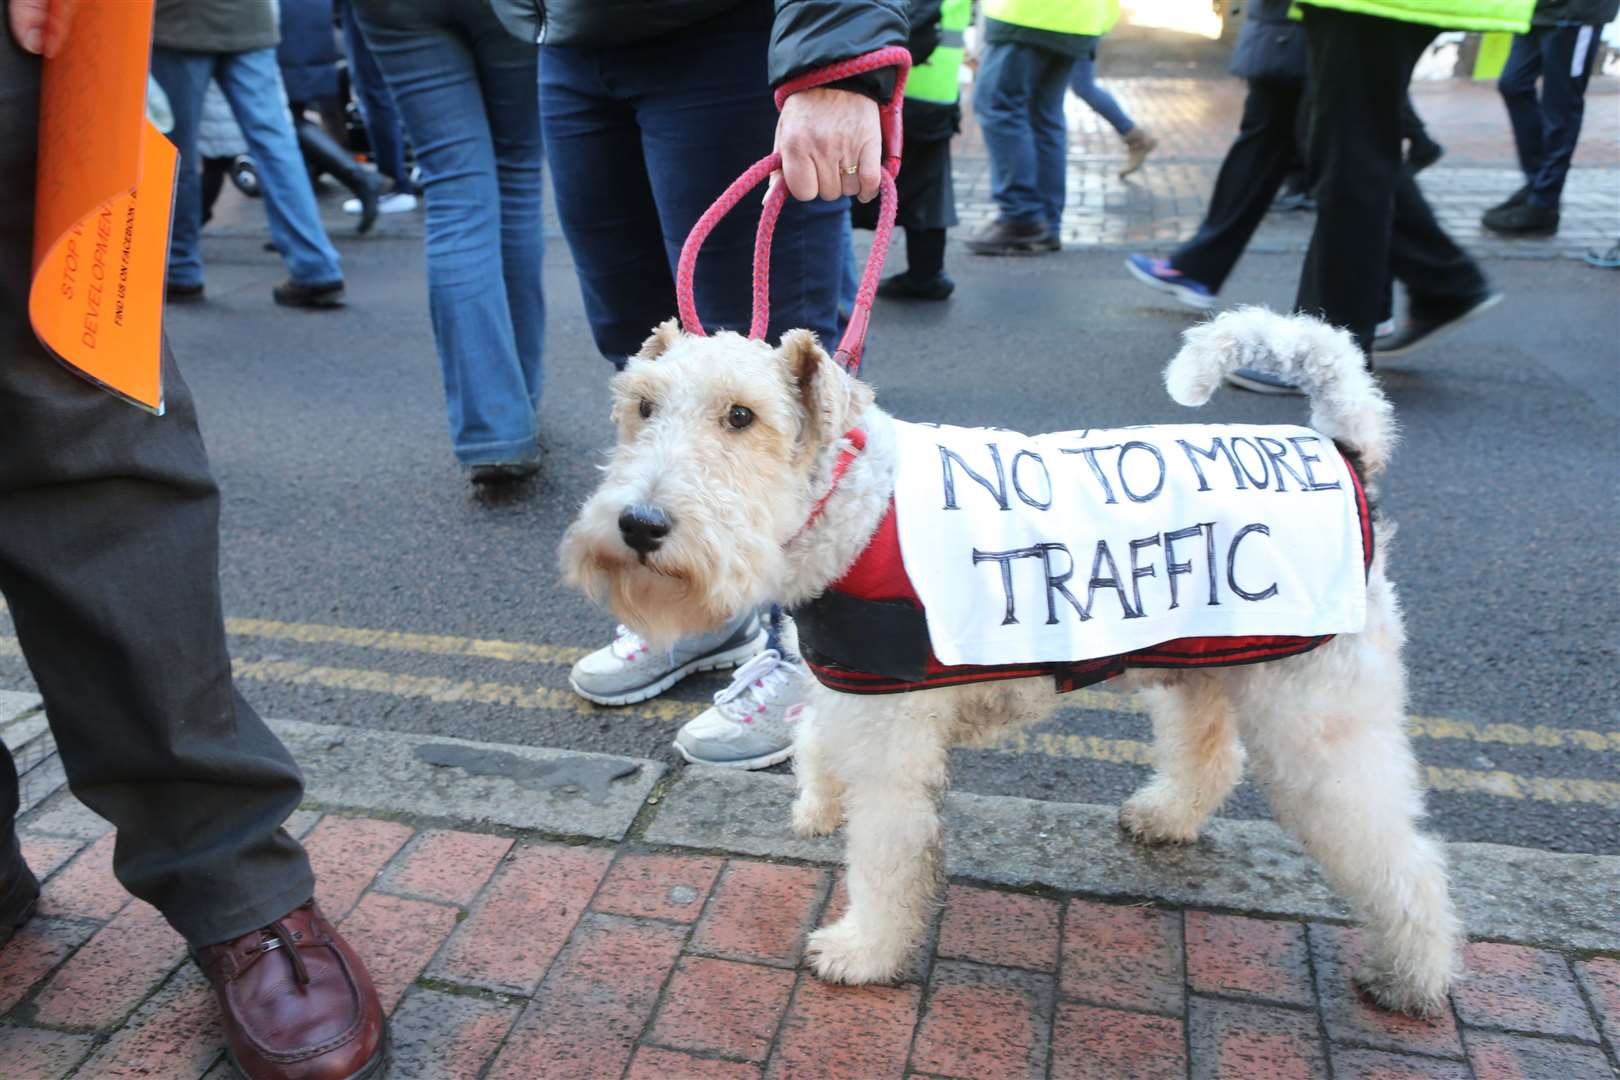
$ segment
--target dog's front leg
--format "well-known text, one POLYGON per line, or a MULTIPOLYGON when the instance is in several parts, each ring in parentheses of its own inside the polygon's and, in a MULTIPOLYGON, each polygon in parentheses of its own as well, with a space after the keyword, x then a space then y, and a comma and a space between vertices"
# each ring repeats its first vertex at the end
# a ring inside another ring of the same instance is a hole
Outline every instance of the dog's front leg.
MULTIPOLYGON (((893 982, 925 932, 936 909, 943 873, 939 804, 947 781, 946 744, 935 712, 892 706, 880 709, 869 706, 839 711, 836 717, 818 716, 817 723, 831 723, 820 735, 832 765, 845 784, 844 805, 848 820, 846 857, 849 910, 839 921, 810 935, 807 952, 814 972, 827 981, 847 983, 893 982)), ((910 702, 923 695, 909 695, 898 700, 910 702)))
POLYGON ((837 695, 818 686, 812 689, 795 733, 794 764, 797 792, 792 808, 792 824, 796 834, 807 838, 828 835, 835 831, 844 819, 844 786, 833 774, 825 758, 825 749, 819 736, 816 717, 822 711, 836 708, 837 695))

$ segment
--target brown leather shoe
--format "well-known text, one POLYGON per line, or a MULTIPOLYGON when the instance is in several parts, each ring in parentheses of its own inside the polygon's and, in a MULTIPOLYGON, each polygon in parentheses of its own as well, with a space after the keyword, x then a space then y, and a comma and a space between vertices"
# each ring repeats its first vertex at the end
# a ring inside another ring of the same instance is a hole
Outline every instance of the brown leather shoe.
POLYGON ((386 1028, 380 1002, 364 964, 311 900, 267 926, 231 941, 197 950, 197 961, 214 988, 220 1004, 231 1062, 250 1080, 360 1080, 378 1073, 384 1062, 386 1028))

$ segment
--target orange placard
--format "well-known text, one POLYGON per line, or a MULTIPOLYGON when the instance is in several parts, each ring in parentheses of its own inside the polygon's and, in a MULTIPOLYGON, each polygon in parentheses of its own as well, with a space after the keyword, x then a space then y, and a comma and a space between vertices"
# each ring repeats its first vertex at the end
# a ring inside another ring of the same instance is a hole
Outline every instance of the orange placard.
POLYGON ((173 145, 146 119, 145 107, 154 0, 90 0, 75 6, 63 46, 43 65, 34 238, 34 267, 28 307, 34 332, 47 349, 69 368, 132 403, 162 414, 161 343, 164 287, 177 155, 173 145))

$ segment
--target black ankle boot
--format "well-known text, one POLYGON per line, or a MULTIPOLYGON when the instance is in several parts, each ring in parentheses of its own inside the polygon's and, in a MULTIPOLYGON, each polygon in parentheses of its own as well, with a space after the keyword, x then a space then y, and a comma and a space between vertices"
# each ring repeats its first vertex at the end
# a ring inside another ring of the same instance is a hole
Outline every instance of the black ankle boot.
POLYGON ((334 140, 321 128, 306 120, 299 120, 296 125, 299 147, 307 163, 314 172, 330 175, 352 191, 362 204, 356 232, 363 234, 369 231, 377 219, 382 186, 380 179, 374 174, 364 169, 334 140))

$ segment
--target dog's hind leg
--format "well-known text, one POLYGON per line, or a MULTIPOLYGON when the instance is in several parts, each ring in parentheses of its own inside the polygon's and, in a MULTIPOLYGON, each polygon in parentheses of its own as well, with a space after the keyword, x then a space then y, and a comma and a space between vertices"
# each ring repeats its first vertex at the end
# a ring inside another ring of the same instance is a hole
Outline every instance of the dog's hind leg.
POLYGON ((806 951, 814 972, 826 981, 848 983, 893 982, 924 934, 936 908, 944 872, 939 807, 947 779, 947 746, 937 710, 927 708, 921 699, 932 698, 936 707, 947 690, 876 699, 861 699, 858 706, 841 709, 837 717, 817 716, 817 723, 834 722, 838 729, 827 733, 830 765, 845 785, 848 911, 840 920, 810 935, 806 951))
POLYGON ((1441 1009, 1456 974, 1459 926, 1448 890, 1443 845, 1416 828, 1424 810, 1419 770, 1404 730, 1400 671, 1370 670, 1353 654, 1373 651, 1366 641, 1345 637, 1291 665, 1277 665, 1278 675, 1249 680, 1237 703, 1240 728, 1254 768, 1278 818, 1322 865, 1330 882, 1365 920, 1371 948, 1368 963, 1355 975, 1364 988, 1384 1007, 1425 1016, 1441 1009), (1304 662, 1284 676, 1281 669, 1304 662))
POLYGON ((1215 812, 1242 776, 1243 750, 1238 741, 1230 700, 1222 680, 1200 672, 1175 678, 1169 685, 1142 690, 1141 695, 1149 708, 1154 734, 1155 775, 1120 807, 1120 824, 1137 839, 1147 843, 1190 842, 1196 839, 1202 824, 1215 812))
POLYGON ((829 769, 815 717, 819 711, 836 707, 837 698, 829 692, 814 690, 795 733, 794 766, 797 794, 792 806, 792 825, 797 834, 806 838, 827 835, 835 831, 844 819, 844 786, 829 769))

